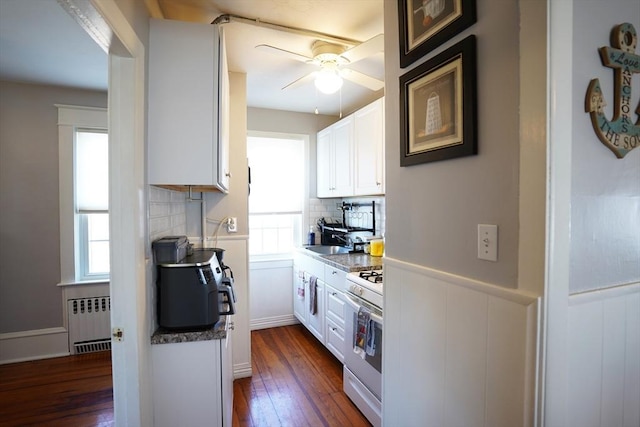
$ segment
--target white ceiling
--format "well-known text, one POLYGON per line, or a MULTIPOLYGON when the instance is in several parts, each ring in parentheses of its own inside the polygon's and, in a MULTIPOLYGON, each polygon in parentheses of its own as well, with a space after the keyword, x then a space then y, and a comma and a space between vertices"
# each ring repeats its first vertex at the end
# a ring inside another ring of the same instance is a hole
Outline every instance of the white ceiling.
MULTIPOLYGON (((0 79, 107 90, 107 56, 55 0, 0 0, 0 79)), ((225 25, 230 71, 247 73, 247 105, 255 107, 314 113, 316 107, 321 114, 338 115, 341 110, 346 114, 381 96, 383 91, 374 92, 348 81, 344 83, 341 93, 326 95, 317 92, 312 82, 298 87, 281 90, 284 86, 314 70, 315 66, 255 49, 257 44, 268 44, 311 57, 311 44, 318 38, 233 21, 225 25)), ((279 25, 301 28, 342 38, 364 41, 383 32, 383 0, 157 0, 156 18, 160 12, 163 18, 205 23, 210 23, 220 15, 228 14, 279 25)), ((379 53, 348 66, 378 79, 384 80, 384 66, 383 53, 379 53)))

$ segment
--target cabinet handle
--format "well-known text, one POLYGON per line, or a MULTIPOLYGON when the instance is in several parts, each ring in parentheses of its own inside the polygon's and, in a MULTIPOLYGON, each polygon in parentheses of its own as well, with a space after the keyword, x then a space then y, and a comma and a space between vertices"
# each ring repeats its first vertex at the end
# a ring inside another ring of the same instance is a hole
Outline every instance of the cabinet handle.
POLYGON ((337 293, 335 292, 331 292, 331 295, 335 297, 336 295, 337 297, 337 293))
POLYGON ((334 327, 330 327, 330 329, 334 332, 338 329, 334 327))
POLYGON ((231 330, 235 330, 235 326, 234 322, 230 322, 229 325, 229 329, 231 330))
POLYGON ((227 177, 231 178, 232 176, 230 172, 226 172, 225 175, 227 177))
POLYGON ((336 275, 337 273, 336 269, 335 271, 334 269, 332 272, 332 275, 336 275))

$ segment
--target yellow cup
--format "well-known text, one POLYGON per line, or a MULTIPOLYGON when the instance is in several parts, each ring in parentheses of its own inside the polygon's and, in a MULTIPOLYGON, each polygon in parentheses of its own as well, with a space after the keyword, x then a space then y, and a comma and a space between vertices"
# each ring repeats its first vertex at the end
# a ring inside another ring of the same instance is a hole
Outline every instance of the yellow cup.
POLYGON ((384 241, 381 239, 377 240, 372 240, 370 243, 370 255, 373 256, 380 257, 383 255, 384 251, 384 241))

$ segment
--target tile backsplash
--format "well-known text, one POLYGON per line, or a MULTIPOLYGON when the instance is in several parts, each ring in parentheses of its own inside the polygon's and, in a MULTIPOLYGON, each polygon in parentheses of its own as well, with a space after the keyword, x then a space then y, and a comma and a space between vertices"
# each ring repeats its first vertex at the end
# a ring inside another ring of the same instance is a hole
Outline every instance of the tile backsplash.
POLYGON ((186 193, 168 190, 152 186, 149 186, 149 234, 151 242, 165 236, 182 235, 186 235, 186 193))

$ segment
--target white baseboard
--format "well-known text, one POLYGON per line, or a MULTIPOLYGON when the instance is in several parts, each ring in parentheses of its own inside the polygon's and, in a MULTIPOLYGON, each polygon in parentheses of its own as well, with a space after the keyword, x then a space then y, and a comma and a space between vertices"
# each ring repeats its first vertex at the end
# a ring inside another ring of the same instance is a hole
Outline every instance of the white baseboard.
POLYGON ((243 364, 235 364, 233 367, 233 373, 234 379, 238 379, 240 378, 251 377, 252 375, 252 369, 251 364, 245 363, 241 363, 243 364))
POLYGON ((250 330, 255 330, 271 328, 291 325, 298 324, 299 322, 292 313, 289 315, 277 316, 266 318, 256 319, 252 319, 250 323, 250 330))
POLYGON ((37 330, 24 331, 0 334, 0 364, 6 364, 34 360, 50 358, 70 355, 68 343, 68 331, 62 327, 57 327, 37 330))

